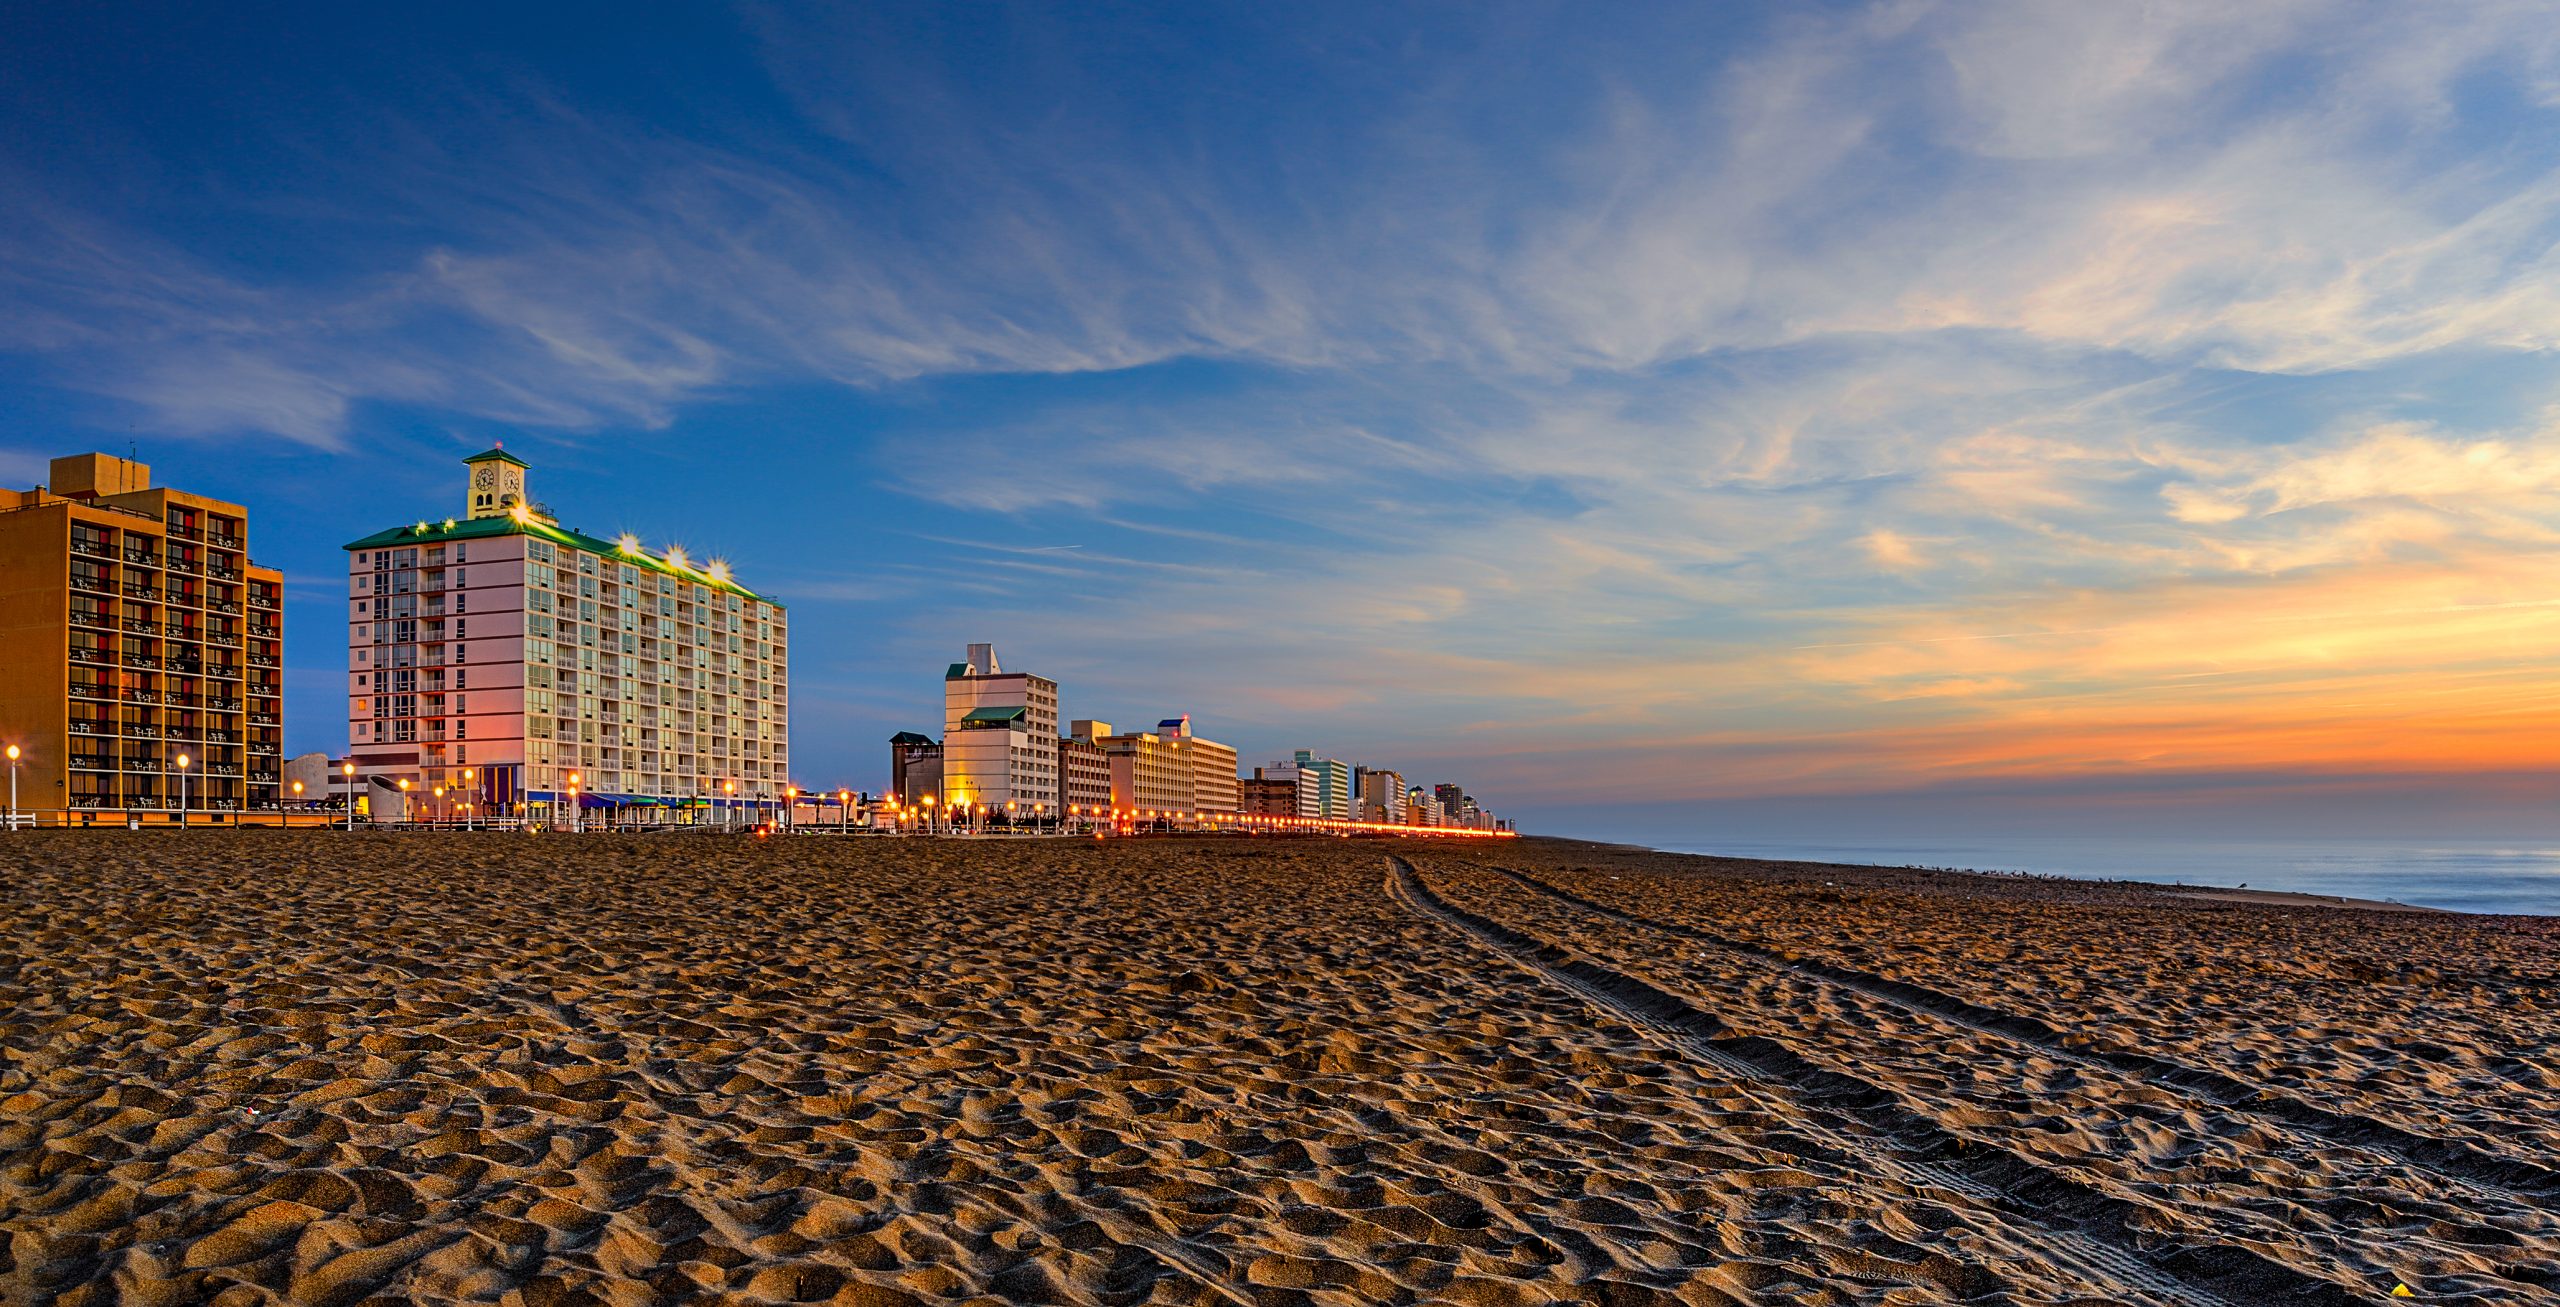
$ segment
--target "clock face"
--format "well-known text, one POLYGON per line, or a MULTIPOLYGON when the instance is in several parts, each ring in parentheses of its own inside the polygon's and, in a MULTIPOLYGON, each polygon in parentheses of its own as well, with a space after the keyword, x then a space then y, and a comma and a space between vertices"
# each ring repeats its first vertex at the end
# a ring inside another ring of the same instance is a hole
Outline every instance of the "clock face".
POLYGON ((474 483, 476 487, 483 489, 493 488, 497 480, 497 469, 493 466, 484 464, 475 471, 474 478, 474 483))

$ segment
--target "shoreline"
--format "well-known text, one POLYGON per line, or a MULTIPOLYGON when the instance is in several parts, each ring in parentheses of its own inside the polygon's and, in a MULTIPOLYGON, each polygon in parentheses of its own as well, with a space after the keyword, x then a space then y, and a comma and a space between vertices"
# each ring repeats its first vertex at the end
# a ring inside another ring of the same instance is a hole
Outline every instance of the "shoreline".
MULTIPOLYGON (((2221 883, 2201 878, 2143 879, 2109 871, 2050 871, 1942 865, 1908 861, 1864 860, 1776 856, 1766 852, 1720 852, 1697 843, 1675 848, 1524 834, 1523 838, 1555 838, 1593 847, 1626 849, 1664 856, 1703 858, 1724 862, 1914 873, 2000 882, 2058 882, 2072 885, 2118 887, 2137 893, 2185 899, 2191 902, 2273 907, 2318 907, 2342 910, 2438 914, 2499 919, 2560 919, 2560 906, 2504 909, 2457 907, 2370 895, 2346 894, 2317 889, 2271 889, 2254 887, 2245 882, 2221 883)), ((2270 848, 2295 847, 2283 841, 2268 841, 2270 848)), ((2553 894, 2560 895, 2560 875, 2553 876, 2553 894)), ((2483 841, 2503 846, 2531 841, 2483 841)))

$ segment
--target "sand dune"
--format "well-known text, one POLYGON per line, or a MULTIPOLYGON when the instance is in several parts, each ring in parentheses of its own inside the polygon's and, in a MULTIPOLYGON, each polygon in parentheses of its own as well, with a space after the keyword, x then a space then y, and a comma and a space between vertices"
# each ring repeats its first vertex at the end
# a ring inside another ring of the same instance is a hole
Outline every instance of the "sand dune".
POLYGON ((203 832, 13 837, 0 859, 0 1302, 1461 1303, 2336 1303, 2377 1301, 2404 1278, 2425 1302, 2514 1303, 2560 1295, 2560 1064, 2553 1056, 2553 923, 2200 903, 2136 890, 1689 859, 1535 840, 1484 850, 1316 840, 1004 844, 203 832))

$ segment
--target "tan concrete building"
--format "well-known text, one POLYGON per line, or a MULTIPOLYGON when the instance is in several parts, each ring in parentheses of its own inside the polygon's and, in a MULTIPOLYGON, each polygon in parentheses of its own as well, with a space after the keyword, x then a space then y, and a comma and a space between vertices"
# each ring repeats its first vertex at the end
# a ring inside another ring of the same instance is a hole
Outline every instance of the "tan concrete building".
POLYGON ((184 799, 187 809, 230 812, 276 808, 281 774, 281 573, 248 561, 248 511, 240 505, 152 484, 148 465, 95 453, 52 459, 47 487, 0 494, 0 742, 20 747, 18 782, 21 809, 86 811, 177 810, 181 796, 179 758, 185 757, 184 799))
POLYGON ((1173 751, 1185 759, 1192 774, 1192 807, 1204 813, 1234 813, 1242 811, 1242 791, 1237 769, 1238 753, 1233 747, 1198 736, 1193 730, 1189 713, 1160 721, 1157 732, 1173 751))
POLYGON ((943 741, 943 802, 958 807, 984 807, 990 814, 1001 814, 1010 802, 1019 820, 1032 820, 1056 800, 1061 787, 1057 754, 1058 686, 1055 681, 1024 672, 1004 672, 992 643, 969 644, 967 662, 950 664, 945 681, 946 714, 943 741))
MULTIPOLYGON (((1059 745, 1061 788, 1059 797, 1060 809, 1072 819, 1091 816, 1110 807, 1112 798, 1112 771, 1107 751, 1090 738, 1061 738, 1059 745)), ((1100 724, 1103 735, 1109 734, 1109 724, 1100 724)))
POLYGON ((1162 735, 1152 732, 1113 733, 1108 722, 1081 720, 1072 724, 1075 737, 1101 747, 1110 767, 1110 805, 1117 810, 1162 814, 1180 813, 1186 818, 1193 806, 1192 769, 1190 759, 1176 750, 1162 735))
POLYGON ((482 814, 559 818, 575 786, 579 806, 628 821, 744 818, 784 802, 788 784, 788 630, 783 607, 739 584, 721 562, 696 563, 679 547, 652 553, 634 536, 607 541, 564 528, 526 496, 526 462, 497 447, 466 459, 465 515, 394 527, 348 544, 350 758, 373 783, 404 777, 437 817, 468 801, 482 814))

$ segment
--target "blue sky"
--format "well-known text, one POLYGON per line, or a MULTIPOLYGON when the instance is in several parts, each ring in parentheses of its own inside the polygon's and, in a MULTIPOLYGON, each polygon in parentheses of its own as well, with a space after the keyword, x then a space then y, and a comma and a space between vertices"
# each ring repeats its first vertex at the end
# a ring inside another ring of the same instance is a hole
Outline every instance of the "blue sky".
POLYGON ((1773 6, 942 6, 480 8, 23 6, 0 20, 0 477, 31 485, 48 454, 133 445, 170 482, 252 503, 258 557, 292 572, 290 744, 341 746, 333 573, 342 541, 458 502, 458 457, 503 437, 566 522, 719 555, 793 608, 797 767, 810 784, 881 784, 886 735, 935 720, 938 669, 975 638, 1065 683, 1068 715, 1144 721, 1186 710, 1255 760, 1303 747, 1465 782, 1497 807, 1561 829, 2081 821, 2553 832, 2560 464, 2552 351, 2560 320, 2560 31, 2544 5, 1893 3, 1773 6))

